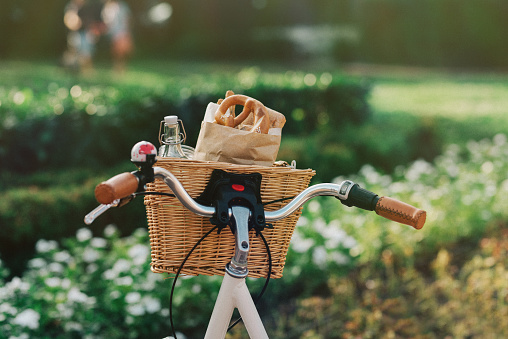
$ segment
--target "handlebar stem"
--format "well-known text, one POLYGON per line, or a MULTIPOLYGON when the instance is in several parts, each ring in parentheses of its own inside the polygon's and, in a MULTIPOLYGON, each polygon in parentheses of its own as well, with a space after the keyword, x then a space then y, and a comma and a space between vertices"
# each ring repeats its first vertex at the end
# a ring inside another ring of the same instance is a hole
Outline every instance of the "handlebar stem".
POLYGON ((230 213, 234 221, 235 239, 235 253, 231 261, 226 267, 227 273, 236 278, 243 278, 248 275, 247 260, 250 248, 249 239, 249 221, 251 214, 248 207, 240 206, 232 206, 230 209, 230 213))

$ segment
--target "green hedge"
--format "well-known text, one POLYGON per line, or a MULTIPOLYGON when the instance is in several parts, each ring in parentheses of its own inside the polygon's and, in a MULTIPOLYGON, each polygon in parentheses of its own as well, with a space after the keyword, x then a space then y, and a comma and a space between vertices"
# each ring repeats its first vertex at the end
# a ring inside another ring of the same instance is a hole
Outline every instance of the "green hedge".
MULTIPOLYGON (((30 175, 19 176, 13 173, 5 172, 0 173, 0 190, 2 194, 0 201, 0 222, 2 229, 0 236, 0 254, 13 275, 20 275, 24 269, 26 261, 32 257, 34 252, 34 246, 38 239, 61 239, 75 234, 76 230, 84 225, 84 216, 98 205, 93 194, 95 185, 117 173, 136 169, 130 163, 111 168, 102 175, 96 175, 92 169, 71 169, 55 172, 41 172, 30 175)), ((91 228, 97 233, 102 231, 106 225, 113 223, 121 226, 121 235, 129 235, 135 228, 146 227, 146 220, 142 197, 134 201, 125 208, 113 209, 96 221, 91 228)))
POLYGON ((188 136, 188 145, 195 145, 201 121, 208 103, 217 101, 229 89, 257 98, 267 106, 284 113, 288 119, 283 134, 288 135, 307 134, 325 124, 340 130, 345 123, 362 123, 369 117, 370 113, 366 98, 369 92, 369 85, 346 79, 336 74, 279 73, 275 74, 263 73, 256 69, 246 69, 235 75, 223 75, 197 76, 185 78, 156 76, 146 79, 136 79, 131 83, 118 84, 106 78, 102 79, 99 84, 65 77, 47 77, 20 79, 7 79, 14 83, 10 88, 0 87, 0 117, 3 123, 0 127, 0 160, 5 171, 28 172, 48 168, 78 166, 111 166, 128 158, 131 146, 141 139, 156 143, 160 120, 167 114, 176 114, 183 120, 188 136))

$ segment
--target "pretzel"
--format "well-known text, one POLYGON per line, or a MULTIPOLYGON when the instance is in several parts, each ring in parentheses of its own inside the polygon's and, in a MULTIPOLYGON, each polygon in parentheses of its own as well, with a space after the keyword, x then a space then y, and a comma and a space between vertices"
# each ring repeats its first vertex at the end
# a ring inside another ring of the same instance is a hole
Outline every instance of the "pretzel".
POLYGON ((270 118, 266 108, 262 103, 254 99, 244 95, 231 95, 222 101, 215 115, 215 121, 219 124, 231 127, 235 127, 242 123, 250 114, 252 111, 254 114, 254 124, 250 131, 265 134, 267 134, 270 127, 270 118), (228 111, 228 108, 234 105, 243 105, 244 107, 243 111, 236 117, 228 111))
MULTIPOLYGON (((230 90, 229 89, 226 93, 225 97, 227 98, 228 97, 234 95, 234 92, 230 90)), ((232 105, 230 108, 230 110, 233 114, 234 116, 235 112, 235 105, 232 105)), ((225 99, 219 98, 217 102, 218 105, 220 105, 224 100, 225 99)))
MULTIPOLYGON (((281 128, 285 125, 286 119, 284 115, 265 106, 267 110, 270 120, 270 128, 281 128)), ((250 115, 241 123, 235 127, 241 130, 251 130, 254 124, 254 116, 250 115)), ((235 114, 235 105, 233 105, 228 108, 234 117, 235 114)), ((230 96, 234 95, 234 91, 228 90, 225 96, 226 98, 230 96)), ((225 100, 220 98, 217 103, 219 105, 225 100)))

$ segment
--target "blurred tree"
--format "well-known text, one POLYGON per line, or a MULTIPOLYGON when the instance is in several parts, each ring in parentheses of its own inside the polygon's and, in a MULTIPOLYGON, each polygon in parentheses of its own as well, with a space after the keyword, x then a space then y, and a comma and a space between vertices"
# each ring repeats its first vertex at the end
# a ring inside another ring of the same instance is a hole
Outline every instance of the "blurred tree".
MULTIPOLYGON (((377 63, 395 63, 440 66, 483 67, 508 67, 508 46, 504 32, 508 31, 508 2, 504 0, 425 0, 417 1, 395 0, 282 0, 278 1, 258 0, 126 0, 134 14, 134 31, 137 57, 189 57, 231 59, 268 58, 287 61, 291 56, 304 57, 297 49, 305 49, 299 36, 298 42, 294 38, 295 34, 305 35, 306 44, 330 44, 334 46, 316 53, 332 53, 329 57, 339 61, 355 61, 377 63)), ((65 31, 63 23, 63 9, 68 0, 56 0, 48 2, 24 0, 0 0, 0 58, 58 57, 65 48, 65 31)))

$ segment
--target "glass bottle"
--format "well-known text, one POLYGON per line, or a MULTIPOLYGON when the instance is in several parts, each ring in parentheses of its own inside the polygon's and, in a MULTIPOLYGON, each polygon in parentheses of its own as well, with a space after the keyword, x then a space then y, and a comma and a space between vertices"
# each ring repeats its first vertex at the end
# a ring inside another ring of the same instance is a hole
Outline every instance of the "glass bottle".
POLYGON ((165 116, 164 121, 164 133, 162 137, 159 131, 159 139, 162 145, 159 150, 159 157, 187 158, 188 158, 182 149, 182 144, 185 139, 185 133, 180 133, 179 118, 174 115, 169 116, 165 116))

